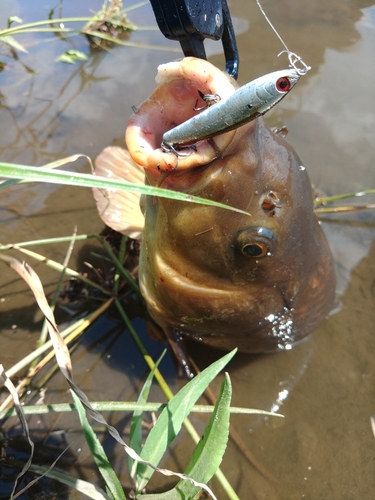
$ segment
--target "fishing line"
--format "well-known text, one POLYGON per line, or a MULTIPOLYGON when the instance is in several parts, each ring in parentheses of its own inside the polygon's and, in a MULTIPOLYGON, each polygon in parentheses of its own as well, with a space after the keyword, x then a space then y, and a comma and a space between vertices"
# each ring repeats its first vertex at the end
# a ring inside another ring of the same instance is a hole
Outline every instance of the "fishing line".
POLYGON ((282 44, 286 49, 278 54, 278 58, 282 54, 286 52, 288 55, 290 66, 294 68, 299 75, 304 75, 312 68, 305 64, 301 57, 294 53, 290 51, 280 35, 275 28, 266 14, 261 5, 259 0, 255 0, 262 14, 278 38, 282 44), (299 68, 295 65, 299 62, 303 65, 303 68, 299 68))

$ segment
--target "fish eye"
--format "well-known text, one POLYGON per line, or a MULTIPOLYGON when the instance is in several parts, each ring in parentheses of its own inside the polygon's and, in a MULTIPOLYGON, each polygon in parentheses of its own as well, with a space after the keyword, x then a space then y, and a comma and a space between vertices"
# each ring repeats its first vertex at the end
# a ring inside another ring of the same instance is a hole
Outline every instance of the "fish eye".
POLYGON ((289 91, 291 87, 291 84, 288 78, 286 77, 280 77, 276 82, 276 87, 277 91, 284 93, 289 91))
POLYGON ((245 244, 241 249, 243 254, 252 257, 262 257, 266 255, 268 250, 266 246, 264 244, 258 243, 248 243, 250 244, 245 244))
POLYGON ((256 227, 254 228, 248 228, 241 231, 237 238, 236 246, 244 256, 256 258, 262 258, 266 256, 272 255, 276 247, 277 241, 276 235, 269 229, 262 227, 256 227))

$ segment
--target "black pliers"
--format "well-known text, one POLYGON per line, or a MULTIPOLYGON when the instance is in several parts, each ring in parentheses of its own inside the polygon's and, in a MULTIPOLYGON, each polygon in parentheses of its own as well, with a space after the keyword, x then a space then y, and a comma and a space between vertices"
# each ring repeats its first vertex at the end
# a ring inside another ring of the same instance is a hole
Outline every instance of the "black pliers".
POLYGON ((238 52, 231 18, 226 0, 150 0, 160 31, 169 39, 179 41, 185 56, 191 56, 206 59, 204 44, 205 37, 215 40, 222 39, 223 48, 226 61, 226 71, 236 80, 238 75, 239 59, 238 52))

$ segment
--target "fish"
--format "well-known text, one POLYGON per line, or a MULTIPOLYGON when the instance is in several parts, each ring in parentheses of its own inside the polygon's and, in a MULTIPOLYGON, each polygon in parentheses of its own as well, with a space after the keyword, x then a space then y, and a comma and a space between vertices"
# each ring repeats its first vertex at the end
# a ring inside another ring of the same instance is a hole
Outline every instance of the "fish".
MULTIPOLYGON (((228 97, 237 90, 236 82, 207 61, 186 57, 180 61, 159 66, 156 91, 131 115, 126 132, 127 149, 106 148, 96 161, 96 173, 122 176, 124 172, 144 172, 145 183, 221 202, 245 212, 240 213, 209 206, 150 196, 142 197, 141 201, 144 223, 137 219, 142 240, 139 268, 139 284, 151 318, 165 333, 168 338, 189 339, 221 349, 230 350, 237 347, 240 351, 251 353, 287 350, 314 330, 329 313, 335 303, 335 275, 333 258, 325 236, 314 212, 312 188, 306 169, 295 151, 282 136, 270 130, 262 117, 215 137, 198 141, 189 155, 178 157, 172 152, 166 152, 160 147, 164 133, 198 113, 194 110, 197 92, 228 97)), ((96 199, 102 198, 101 215, 105 223, 121 210, 120 204, 112 205, 109 195, 97 190, 96 199)), ((134 233, 134 220, 128 220, 129 226, 134 233)))

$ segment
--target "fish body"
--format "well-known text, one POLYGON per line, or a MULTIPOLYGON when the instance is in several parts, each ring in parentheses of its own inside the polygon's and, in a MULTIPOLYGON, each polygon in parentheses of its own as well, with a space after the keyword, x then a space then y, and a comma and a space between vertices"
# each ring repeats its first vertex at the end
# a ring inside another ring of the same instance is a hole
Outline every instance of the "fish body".
POLYGON ((246 353, 287 349, 314 329, 328 313, 334 300, 335 280, 332 256, 323 232, 313 212, 313 194, 306 171, 294 150, 281 138, 271 132, 261 118, 242 128, 233 150, 227 150, 224 158, 191 172, 182 172, 173 178, 173 189, 189 186, 189 193, 222 202, 248 212, 249 216, 223 210, 164 199, 147 198, 145 209, 145 226, 143 238, 139 274, 140 286, 151 316, 166 331, 171 327, 185 337, 224 349, 238 348, 246 353))
MULTIPOLYGON (((151 317, 170 337, 170 332, 223 349, 239 348, 243 352, 271 351, 290 348, 292 344, 309 334, 322 320, 334 305, 335 279, 333 260, 327 241, 314 213, 312 188, 305 168, 294 149, 279 135, 272 132, 260 117, 233 131, 214 137, 215 148, 206 140, 198 142, 192 154, 179 160, 177 168, 175 154, 163 152, 160 146, 162 136, 168 130, 192 116, 197 90, 228 97, 236 91, 236 84, 207 61, 186 58, 180 62, 163 66, 159 71, 159 87, 130 119, 126 135, 128 149, 132 159, 122 150, 122 163, 117 172, 144 167, 147 183, 218 201, 245 211, 248 215, 213 207, 148 196, 142 199, 142 208, 145 218, 140 259, 139 283, 151 317)), ((102 176, 113 156, 109 150, 96 161, 102 176)), ((120 209, 119 203, 112 210, 110 197, 104 201, 112 213, 120 209)), ((134 232, 134 222, 128 222, 134 232)))
POLYGON ((300 76, 295 70, 287 69, 268 74, 258 78, 241 87, 228 97, 219 101, 193 117, 163 134, 163 145, 176 147, 195 143, 200 140, 204 140, 235 129, 256 118, 263 115, 279 102, 282 98, 286 96, 298 81, 300 76))

